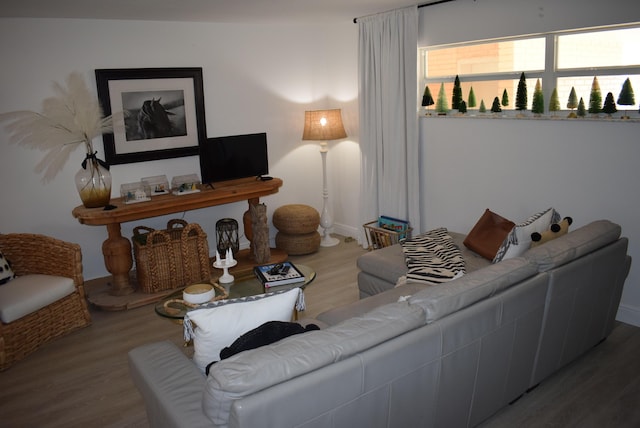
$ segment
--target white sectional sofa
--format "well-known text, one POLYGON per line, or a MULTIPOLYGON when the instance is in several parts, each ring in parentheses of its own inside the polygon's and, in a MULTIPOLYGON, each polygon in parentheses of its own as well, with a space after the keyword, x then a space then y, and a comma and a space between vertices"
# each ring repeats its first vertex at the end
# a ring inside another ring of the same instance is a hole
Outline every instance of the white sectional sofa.
POLYGON ((273 344, 238 354, 215 364, 206 378, 180 348, 168 342, 153 343, 132 350, 129 355, 132 378, 145 400, 150 424, 154 427, 398 427, 473 427, 606 338, 613 328, 622 290, 631 262, 619 225, 600 219, 516 257, 493 264, 474 259, 467 260, 467 274, 444 285, 407 284, 396 287, 396 280, 405 273, 400 245, 364 254, 359 260, 361 300, 323 313, 315 320, 323 329, 286 338, 273 344))

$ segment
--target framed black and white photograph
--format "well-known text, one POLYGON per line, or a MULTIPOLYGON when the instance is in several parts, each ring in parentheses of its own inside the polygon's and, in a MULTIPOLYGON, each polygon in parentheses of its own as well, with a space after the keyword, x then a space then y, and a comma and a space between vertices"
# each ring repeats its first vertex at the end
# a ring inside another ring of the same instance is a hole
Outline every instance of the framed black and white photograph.
POLYGON ((105 115, 114 114, 113 127, 113 134, 103 134, 105 161, 112 165, 197 155, 200 141, 206 140, 202 68, 144 68, 142 69, 99 69, 95 71, 99 99, 105 115))

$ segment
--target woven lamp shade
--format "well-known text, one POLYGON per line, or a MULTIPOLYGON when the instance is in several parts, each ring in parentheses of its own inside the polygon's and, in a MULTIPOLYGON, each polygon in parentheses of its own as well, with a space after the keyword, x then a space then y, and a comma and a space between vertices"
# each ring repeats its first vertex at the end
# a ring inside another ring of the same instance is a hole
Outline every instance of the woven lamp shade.
POLYGON ((305 122, 302 140, 319 140, 324 141, 342 139, 347 137, 342 121, 341 114, 341 109, 333 109, 329 110, 305 111, 305 122))

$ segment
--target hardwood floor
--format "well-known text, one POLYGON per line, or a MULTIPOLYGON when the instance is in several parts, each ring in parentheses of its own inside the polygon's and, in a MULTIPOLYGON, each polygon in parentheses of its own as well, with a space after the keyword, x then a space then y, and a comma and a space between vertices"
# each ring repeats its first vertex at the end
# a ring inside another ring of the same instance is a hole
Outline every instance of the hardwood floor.
POLYGON ((610 427, 615 428, 640 427, 640 328, 619 322, 609 337, 603 342, 571 364, 560 370, 513 404, 503 409, 480 427, 487 428, 519 427, 598 428, 610 427))
MULTIPOLYGON (((158 340, 168 340, 182 344, 182 327, 157 316, 150 305, 126 311, 109 312, 92 309, 93 325, 52 342, 0 374, 0 427, 148 427, 144 406, 140 395, 130 380, 127 362, 127 352, 136 346, 158 340)), ((560 372, 485 423, 483 427, 592 427, 623 427, 640 426, 640 328, 619 323, 609 339, 576 362, 560 372)), ((327 309, 358 299, 355 259, 365 251, 355 243, 342 241, 337 247, 323 248, 311 255, 290 257, 291 261, 313 266, 319 275, 305 291, 307 310, 300 317, 312 317, 327 309)))

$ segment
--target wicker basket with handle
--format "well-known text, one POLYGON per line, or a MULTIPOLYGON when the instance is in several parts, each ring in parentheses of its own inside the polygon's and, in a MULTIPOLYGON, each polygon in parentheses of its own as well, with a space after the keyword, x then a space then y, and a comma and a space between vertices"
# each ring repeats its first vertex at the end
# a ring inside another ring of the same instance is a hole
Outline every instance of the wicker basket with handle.
POLYGON ((133 246, 137 277, 139 290, 146 293, 152 293, 181 287, 201 281, 210 281, 209 250, 206 235, 198 223, 189 223, 180 219, 173 219, 168 222, 166 230, 157 230, 144 226, 134 227, 133 246))

